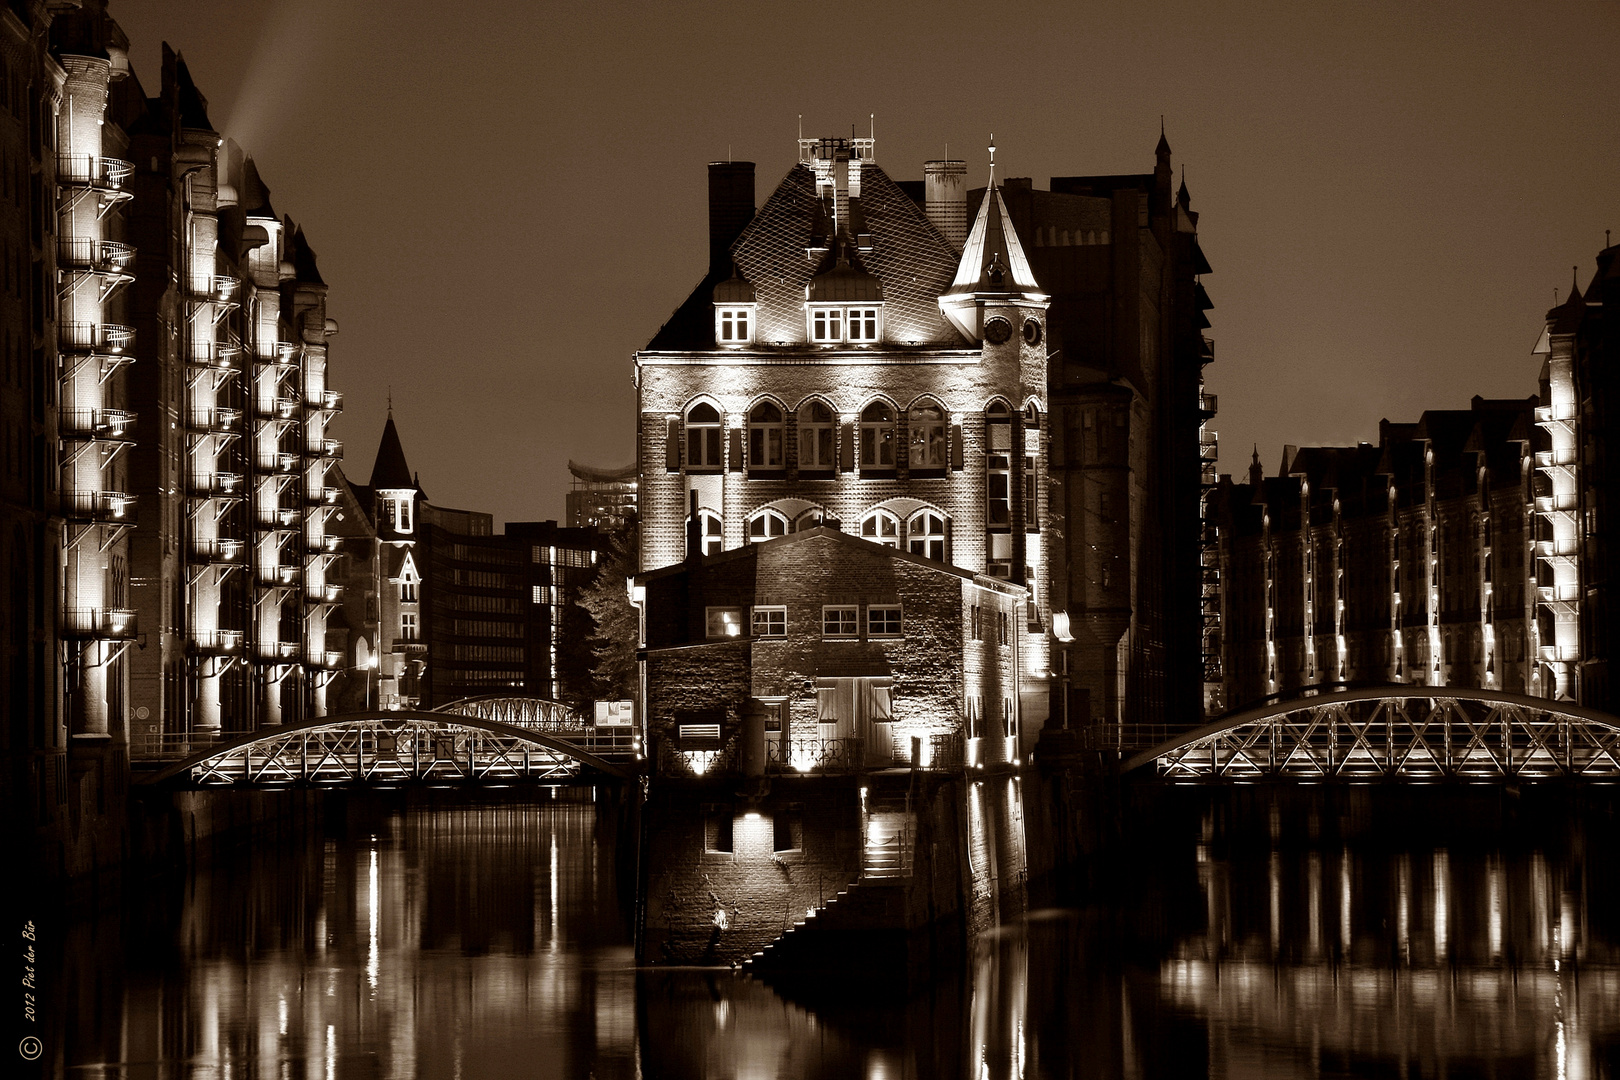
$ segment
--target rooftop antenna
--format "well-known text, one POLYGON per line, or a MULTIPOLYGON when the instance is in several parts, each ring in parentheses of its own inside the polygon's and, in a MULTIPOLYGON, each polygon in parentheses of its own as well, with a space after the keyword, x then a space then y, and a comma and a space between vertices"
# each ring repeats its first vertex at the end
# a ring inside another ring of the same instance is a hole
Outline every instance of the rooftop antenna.
POLYGON ((996 147, 994 141, 994 136, 991 132, 989 150, 990 161, 989 168, 989 186, 995 188, 995 179, 994 175, 995 165, 995 155, 996 147))

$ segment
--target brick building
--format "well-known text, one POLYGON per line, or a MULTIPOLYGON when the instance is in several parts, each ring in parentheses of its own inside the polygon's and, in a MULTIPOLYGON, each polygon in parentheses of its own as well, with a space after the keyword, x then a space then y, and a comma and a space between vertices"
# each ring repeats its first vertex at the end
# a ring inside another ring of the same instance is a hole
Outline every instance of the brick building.
POLYGON ((640 951, 648 959, 708 963, 777 958, 798 967, 830 964, 841 949, 852 948, 867 961, 888 948, 901 957, 989 926, 1022 908, 1025 865, 1017 709, 1025 589, 1009 582, 820 526, 640 574, 636 580, 645 626, 644 700, 655 765, 643 848, 648 884, 640 951), (783 932, 814 910, 815 926, 783 932))
POLYGON ((327 339, 334 331, 313 254, 293 222, 275 215, 251 160, 211 128, 205 100, 179 57, 165 47, 156 95, 149 97, 128 65, 128 41, 101 0, 70 4, 12 3, 0 21, 0 251, 0 353, 4 358, 0 546, 14 581, 3 602, 8 637, 6 770, 17 820, 34 823, 48 873, 71 876, 117 859, 129 756, 171 740, 203 739, 320 712, 334 668, 324 622, 337 592, 326 576, 331 488, 325 477, 340 448, 325 432, 341 401, 325 384, 327 339))
POLYGON ((1169 148, 1162 142, 1151 175, 1056 178, 1046 192, 1019 178, 969 192, 963 162, 926 162, 923 181, 895 183, 877 164, 872 139, 801 139, 799 161, 756 212, 752 163, 711 164, 709 273, 636 359, 642 568, 656 569, 684 558, 687 517, 695 516, 703 551, 713 554, 835 520, 850 533, 1024 586, 1030 595, 1018 622, 1024 666, 1018 705, 1029 738, 1046 724, 1057 685, 1060 723, 1199 720, 1201 439, 1210 400, 1200 395, 1201 371, 1213 351, 1200 332, 1209 303, 1196 277, 1206 271, 1186 190, 1172 196, 1169 148))
POLYGON ((1265 477, 1257 458, 1244 485, 1224 476, 1211 496, 1211 519, 1220 535, 1223 692, 1230 707, 1345 684, 1399 683, 1487 688, 1565 700, 1620 715, 1608 671, 1615 640, 1610 570, 1617 558, 1602 522, 1613 503, 1615 482, 1606 451, 1615 436, 1615 333, 1604 324, 1605 299, 1618 303, 1615 246, 1600 251, 1593 279, 1548 313, 1534 353, 1539 366, 1539 394, 1517 400, 1473 399, 1469 410, 1427 411, 1411 425, 1381 421, 1379 443, 1348 447, 1286 448, 1279 476, 1265 477))
POLYGON ((830 754, 847 755, 850 767, 912 762, 917 747, 927 761, 936 746, 963 746, 969 763, 1009 762, 1021 756, 1016 700, 1025 635, 1018 622, 1026 593, 1018 586, 822 526, 641 574, 636 580, 645 616, 645 712, 649 735, 680 753, 659 764, 701 776, 710 755, 731 744, 750 699, 768 706, 769 759, 792 768, 830 754))
POLYGON ((494 694, 564 700, 569 666, 589 663, 582 644, 590 628, 575 603, 580 589, 592 574, 609 540, 595 528, 566 528, 553 521, 509 523, 497 534, 489 514, 438 506, 429 500, 408 464, 395 421, 389 411, 368 486, 344 480, 342 556, 333 570, 349 585, 342 622, 350 629, 344 666, 350 674, 342 690, 343 711, 376 708, 433 708, 459 699, 494 694))

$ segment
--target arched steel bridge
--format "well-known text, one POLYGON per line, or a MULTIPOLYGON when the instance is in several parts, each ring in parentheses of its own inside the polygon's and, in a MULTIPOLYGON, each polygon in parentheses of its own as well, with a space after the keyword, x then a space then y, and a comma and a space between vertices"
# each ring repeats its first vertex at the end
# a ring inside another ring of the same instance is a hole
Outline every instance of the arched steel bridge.
POLYGON ((493 697, 462 700, 431 710, 373 711, 318 718, 291 725, 264 729, 207 745, 187 744, 191 752, 138 782, 151 785, 279 787, 294 785, 337 786, 385 786, 409 783, 461 783, 562 782, 591 779, 595 775, 627 777, 641 773, 644 758, 641 741, 631 728, 597 728, 558 703, 538 699, 493 697))
POLYGON ((1620 781, 1620 718, 1568 703, 1490 690, 1405 685, 1363 688, 1267 705, 1232 714, 1125 758, 1122 774, 1154 765, 1160 778, 1171 781, 1320 780, 1435 782, 1445 780, 1472 782, 1579 778, 1620 781))

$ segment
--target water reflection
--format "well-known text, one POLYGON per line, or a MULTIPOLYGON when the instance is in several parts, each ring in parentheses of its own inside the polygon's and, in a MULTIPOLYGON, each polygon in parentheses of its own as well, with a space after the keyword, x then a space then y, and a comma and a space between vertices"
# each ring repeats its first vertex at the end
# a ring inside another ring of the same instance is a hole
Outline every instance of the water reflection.
POLYGON ((768 986, 723 970, 635 970, 608 849, 592 805, 539 802, 500 806, 373 807, 330 836, 293 850, 261 849, 160 889, 122 923, 82 924, 68 940, 66 995, 53 1038, 55 1076, 313 1078, 506 1076, 971 1078, 1200 1076, 1455 1075, 1601 1077, 1620 1065, 1620 955, 1616 955, 1617 861, 1576 824, 1527 846, 1282 844, 1276 822, 1261 819, 1253 837, 1192 825, 1166 842, 1164 858, 1123 881, 1115 904, 1082 911, 1043 912, 983 938, 964 968, 911 987, 867 976, 834 984, 768 986))

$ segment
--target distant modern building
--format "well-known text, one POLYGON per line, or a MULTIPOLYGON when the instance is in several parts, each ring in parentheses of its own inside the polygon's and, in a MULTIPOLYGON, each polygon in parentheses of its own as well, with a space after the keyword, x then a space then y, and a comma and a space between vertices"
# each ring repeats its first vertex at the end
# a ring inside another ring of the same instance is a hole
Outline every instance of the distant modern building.
POLYGON ((1601 524, 1615 504, 1615 480, 1607 450, 1617 435, 1614 380, 1620 348, 1604 320, 1605 303, 1620 304, 1616 247, 1600 251, 1595 277, 1548 314, 1534 354, 1540 363, 1539 394, 1515 401, 1474 398, 1469 410, 1427 411, 1412 425, 1381 421, 1378 445, 1286 448, 1279 476, 1265 477, 1257 458, 1244 485, 1223 476, 1210 501, 1219 547, 1224 701, 1230 707, 1349 684, 1398 683, 1489 688, 1578 703, 1620 715, 1610 672, 1616 634, 1612 570, 1619 553, 1601 524))
POLYGON ((595 528, 566 528, 552 522, 507 523, 503 534, 495 534, 491 515, 437 506, 429 500, 409 466, 390 411, 368 486, 345 483, 361 516, 345 542, 348 586, 367 599, 346 605, 345 620, 352 627, 345 666, 351 673, 343 692, 344 708, 431 708, 465 698, 492 695, 564 699, 567 663, 584 663, 588 621, 569 614, 609 540, 595 528))
POLYGON ((617 532, 636 518, 638 479, 637 465, 633 463, 617 469, 602 469, 570 461, 571 487, 566 496, 566 522, 569 527, 595 527, 605 532, 617 532))

